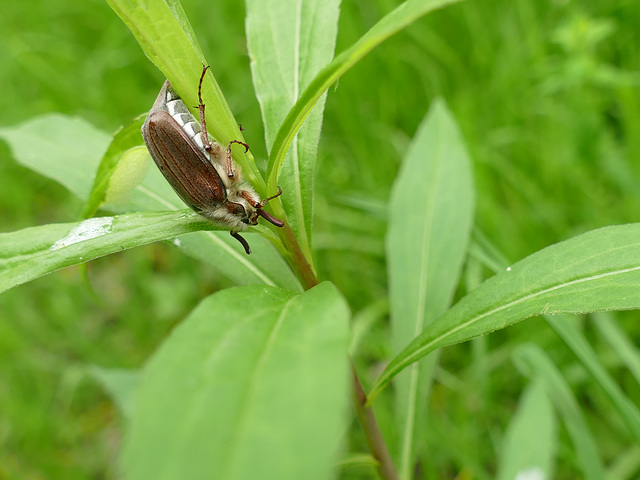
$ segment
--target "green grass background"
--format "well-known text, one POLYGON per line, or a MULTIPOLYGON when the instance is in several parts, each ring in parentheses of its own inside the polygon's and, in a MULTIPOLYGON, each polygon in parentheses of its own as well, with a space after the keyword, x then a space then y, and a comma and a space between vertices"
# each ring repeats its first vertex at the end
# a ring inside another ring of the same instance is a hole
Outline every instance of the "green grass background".
MULTIPOLYGON (((475 237, 486 237, 511 263, 551 243, 600 226, 637 221, 640 215, 640 11, 636 0, 596 1, 477 0, 462 3, 422 19, 381 46, 348 73, 329 91, 317 172, 315 242, 320 278, 333 280, 345 294, 354 312, 383 312, 387 286, 384 256, 386 202, 403 153, 434 97, 443 96, 456 116, 473 159, 478 193, 475 237)), ((171 329, 207 294, 227 286, 227 281, 165 244, 155 244, 94 261, 89 266, 89 278, 97 297, 84 284, 79 267, 69 268, 0 295, 0 479, 82 479, 113 478, 121 424, 112 402, 86 372, 89 365, 119 368, 139 368, 171 329)), ((113 12, 102 1, 32 0, 28 2, 5 2, 0 9, 0 125, 12 125, 53 110, 82 117, 110 133, 150 108, 163 79, 113 12)), ((614 459, 625 439, 612 437, 599 409, 599 393, 585 378, 572 355, 543 321, 533 319, 479 341, 445 349, 434 389, 430 441, 434 475, 450 478, 463 468, 478 478, 492 478, 501 439, 525 382, 509 360, 513 349, 527 340, 540 344, 567 375, 584 407, 605 461, 614 459), (469 363, 478 348, 486 352, 486 369, 480 372, 469 363)), ((184 0, 184 7, 203 49, 256 158, 266 158, 259 108, 254 97, 244 37, 244 11, 241 2, 184 0)), ((0 142, 0 232, 41 224, 76 220, 83 206, 60 186, 15 164, 6 145, 0 142)), ((349 46, 398 2, 384 0, 343 0, 337 52, 349 46)), ((362 360, 381 360, 391 354, 383 321, 369 333, 360 349, 362 360)), ((639 388, 615 362, 608 367, 632 400, 640 398, 639 388)), ((636 311, 614 315, 636 345, 640 340, 636 311)), ((585 321, 584 329, 606 363, 612 354, 585 321)), ((562 449, 557 478, 571 478, 571 454, 562 449)), ((465 280, 470 286, 491 272, 467 270, 465 280)), ((406 208, 422 208, 412 202, 412 192, 406 192, 406 208)), ((347 471, 344 478, 360 478, 358 471, 347 471)))

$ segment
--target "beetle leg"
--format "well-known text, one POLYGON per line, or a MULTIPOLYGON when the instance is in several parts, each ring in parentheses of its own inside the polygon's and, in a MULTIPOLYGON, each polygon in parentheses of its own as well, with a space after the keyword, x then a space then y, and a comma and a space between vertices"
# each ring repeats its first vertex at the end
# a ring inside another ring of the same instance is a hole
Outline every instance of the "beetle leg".
POLYGON ((230 231, 230 235, 240 242, 244 248, 247 255, 251 254, 251 250, 249 245, 247 241, 237 232, 233 231, 230 231))
POLYGON ((233 178, 234 176, 233 168, 232 159, 231 145, 235 143, 239 144, 245 147, 245 153, 249 150, 249 146, 245 143, 237 140, 233 140, 229 142, 227 149, 227 174, 229 178, 233 178))
POLYGON ((200 121, 202 128, 202 136, 204 147, 207 152, 211 152, 212 147, 207 131, 206 127, 205 114, 205 105, 203 102, 201 95, 201 90, 203 81, 205 74, 209 67, 203 64, 203 70, 200 79, 198 89, 198 95, 199 103, 198 108, 200 112, 200 121))

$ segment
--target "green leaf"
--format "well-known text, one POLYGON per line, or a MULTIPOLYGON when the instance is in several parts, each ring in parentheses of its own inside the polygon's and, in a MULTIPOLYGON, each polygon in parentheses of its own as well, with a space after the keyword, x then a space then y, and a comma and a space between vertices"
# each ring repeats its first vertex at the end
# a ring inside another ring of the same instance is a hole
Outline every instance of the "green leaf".
POLYGON ((623 424, 634 438, 636 443, 640 445, 640 412, 635 404, 622 390, 610 375, 595 351, 576 327, 571 318, 544 316, 547 322, 567 345, 592 377, 595 384, 602 388, 612 407, 620 416, 623 424))
MULTIPOLYGON (((397 353, 449 307, 457 284, 469 241, 473 216, 474 192, 470 162, 459 129, 443 101, 436 101, 420 126, 404 160, 398 177, 394 183, 389 208, 389 224, 386 244, 391 306, 393 345, 397 353)), ((432 355, 427 362, 415 363, 398 377, 396 387, 396 414, 402 437, 399 470, 399 478, 410 478, 414 469, 413 455, 417 424, 422 416, 429 384, 437 358, 432 355)))
MULTIPOLYGON (((195 34, 178 0, 106 0, 109 5, 131 31, 147 57, 158 67, 194 114, 198 111, 194 106, 198 105, 198 83, 205 60, 195 34)), ((231 140, 243 140, 242 133, 213 74, 208 73, 203 83, 202 93, 206 109, 207 130, 223 145, 227 145, 231 140)), ((241 165, 244 176, 265 197, 264 182, 258 172, 250 153, 242 153, 242 148, 234 153, 234 159, 241 165)), ((218 65, 212 64, 211 72, 215 72, 218 65)), ((162 82, 157 85, 157 91, 161 89, 162 82)), ((155 97, 149 101, 149 108, 153 103, 155 97)))
POLYGON ((407 366, 419 360, 437 348, 456 343, 499 329, 528 317, 541 314, 580 313, 602 310, 640 309, 640 224, 629 224, 598 229, 546 248, 518 262, 507 270, 487 280, 429 326, 397 356, 392 360, 372 389, 371 402, 389 380, 407 366))
POLYGON ((275 189, 285 155, 297 133, 319 100, 333 83, 378 45, 419 18, 432 11, 461 0, 408 0, 384 17, 353 45, 334 58, 334 60, 321 70, 301 95, 294 106, 289 112, 279 129, 270 152, 267 173, 268 186, 270 190, 275 189))
POLYGON ((579 404, 562 374, 551 361, 544 351, 534 344, 528 344, 519 348, 514 354, 514 360, 520 371, 543 382, 548 396, 558 412, 575 447, 578 465, 582 474, 578 477, 588 480, 595 480, 605 478, 603 467, 594 436, 590 431, 580 408, 579 404))
POLYGON ((29 120, 16 126, 0 128, 0 135, 10 146, 13 156, 18 163, 60 183, 80 198, 87 199, 95 174, 95 169, 107 148, 111 137, 83 119, 56 114, 47 114, 29 120))
POLYGON ((86 262, 112 253, 199 230, 220 228, 195 213, 188 211, 163 213, 146 212, 112 217, 98 217, 89 219, 79 223, 53 224, 29 228, 9 233, 0 234, 0 292, 68 266, 86 262))
POLYGON ((136 397, 134 416, 125 437, 122 465, 127 479, 189 479, 222 478, 226 480, 268 478, 285 479, 329 479, 332 460, 337 451, 337 440, 348 424, 345 417, 348 397, 348 307, 332 284, 324 283, 301 295, 280 289, 258 286, 229 289, 206 298, 171 335, 145 367, 142 383, 136 397))
MULTIPOLYGON (((265 130, 267 150, 271 148, 278 129, 301 93, 333 56, 335 48, 340 0, 312 0, 302 2, 298 0, 246 0, 247 10, 246 29, 254 86, 261 107, 265 130)), ((323 95, 292 144, 278 182, 283 191, 282 197, 287 213, 287 218, 307 258, 311 259, 311 229, 314 171, 326 95, 323 95)))
POLYGON ((554 461, 557 451, 557 423, 552 406, 543 381, 535 377, 533 381, 527 388, 521 398, 516 413, 510 422, 505 436, 496 478, 500 480, 511 480, 519 478, 554 478, 554 461))

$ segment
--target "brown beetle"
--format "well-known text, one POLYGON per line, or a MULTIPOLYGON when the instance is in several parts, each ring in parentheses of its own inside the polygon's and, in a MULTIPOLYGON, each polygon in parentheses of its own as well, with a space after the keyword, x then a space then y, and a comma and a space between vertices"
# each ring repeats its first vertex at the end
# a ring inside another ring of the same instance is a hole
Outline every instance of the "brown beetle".
POLYGON ((213 221, 230 227, 232 236, 242 244, 247 254, 251 254, 247 241, 237 232, 245 230, 251 225, 257 225, 260 216, 278 227, 283 227, 284 223, 264 210, 265 203, 283 193, 280 189, 277 194, 262 200, 251 186, 243 180, 240 168, 232 161, 231 147, 235 142, 248 149, 248 145, 235 140, 230 142, 225 150, 207 134, 204 118, 204 105, 201 98, 201 89, 204 76, 208 67, 204 66, 198 90, 201 124, 191 113, 167 80, 164 84, 142 128, 143 139, 156 165, 181 199, 196 212, 213 221))

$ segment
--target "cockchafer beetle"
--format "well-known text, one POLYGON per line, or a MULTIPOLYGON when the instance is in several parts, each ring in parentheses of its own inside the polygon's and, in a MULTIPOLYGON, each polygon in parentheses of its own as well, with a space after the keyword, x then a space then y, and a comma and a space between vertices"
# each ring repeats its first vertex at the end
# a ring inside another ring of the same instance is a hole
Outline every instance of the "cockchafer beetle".
POLYGON ((243 178, 239 167, 232 159, 231 146, 235 143, 242 145, 248 151, 248 144, 235 140, 231 141, 225 149, 207 133, 201 92, 203 80, 208 67, 204 65, 198 88, 200 123, 166 80, 142 128, 143 139, 154 161, 166 179, 181 199, 196 212, 217 223, 230 227, 230 234, 242 244, 247 254, 251 253, 248 243, 238 232, 258 223, 258 218, 262 217, 277 227, 283 227, 285 223, 263 210, 268 201, 280 195, 282 191, 263 200, 243 178))

